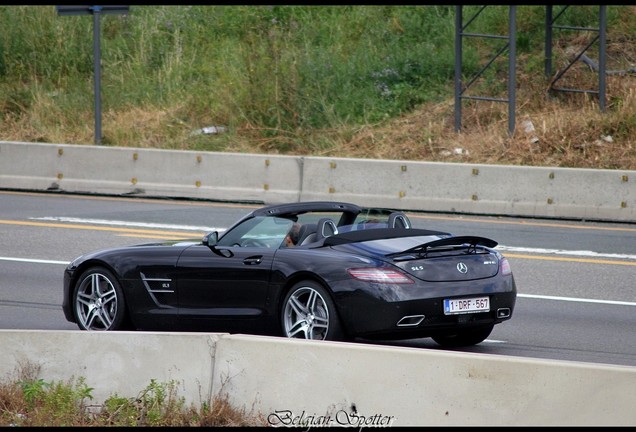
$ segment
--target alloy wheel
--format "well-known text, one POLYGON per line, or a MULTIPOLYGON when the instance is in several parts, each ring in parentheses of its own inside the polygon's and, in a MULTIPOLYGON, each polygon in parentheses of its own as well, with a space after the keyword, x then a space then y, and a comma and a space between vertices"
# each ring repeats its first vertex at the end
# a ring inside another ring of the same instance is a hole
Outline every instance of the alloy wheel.
POLYGON ((111 330, 116 319, 118 310, 118 298, 117 291, 112 281, 105 275, 98 272, 94 272, 85 276, 77 289, 75 297, 75 305, 78 322, 81 328, 88 330, 111 330))
POLYGON ((310 287, 302 287, 292 292, 288 298, 285 307, 283 315, 285 335, 291 338, 300 338, 316 340, 325 340, 329 329, 329 310, 326 301, 318 291, 310 287))

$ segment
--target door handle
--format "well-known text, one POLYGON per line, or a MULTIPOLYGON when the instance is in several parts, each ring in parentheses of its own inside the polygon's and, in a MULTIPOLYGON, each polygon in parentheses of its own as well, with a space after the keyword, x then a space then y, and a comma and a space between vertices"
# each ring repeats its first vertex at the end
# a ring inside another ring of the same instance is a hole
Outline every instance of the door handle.
POLYGON ((247 265, 251 265, 260 264, 262 261, 262 256, 256 256, 252 257, 244 258, 243 263, 247 265))

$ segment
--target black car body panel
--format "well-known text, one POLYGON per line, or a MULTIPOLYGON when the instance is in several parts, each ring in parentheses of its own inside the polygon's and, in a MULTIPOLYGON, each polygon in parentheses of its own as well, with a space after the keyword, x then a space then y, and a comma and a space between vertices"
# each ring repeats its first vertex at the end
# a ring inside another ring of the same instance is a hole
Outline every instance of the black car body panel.
POLYGON ((214 233, 200 240, 155 243, 97 251, 75 259, 65 270, 63 309, 66 319, 87 330, 118 330, 127 321, 132 328, 144 330, 184 330, 292 336, 297 326, 307 338, 336 339, 354 338, 401 339, 432 337, 438 341, 460 334, 468 344, 480 342, 494 325, 511 318, 516 299, 516 285, 507 260, 495 249, 496 241, 475 236, 456 237, 446 232, 413 228, 404 213, 389 209, 370 209, 339 202, 304 202, 262 207, 244 216, 221 235, 214 233), (283 247, 283 239, 294 223, 313 229, 295 248, 283 247), (320 329, 320 337, 315 337, 311 329, 320 329))

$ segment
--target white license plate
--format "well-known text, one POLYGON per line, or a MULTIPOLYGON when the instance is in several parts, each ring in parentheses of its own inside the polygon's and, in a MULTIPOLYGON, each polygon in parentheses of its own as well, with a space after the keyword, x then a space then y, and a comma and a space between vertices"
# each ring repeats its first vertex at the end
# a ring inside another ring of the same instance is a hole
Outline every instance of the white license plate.
POLYGON ((490 310, 489 297, 477 297, 475 298, 447 299, 444 299, 444 314, 447 315, 482 312, 486 312, 490 310))

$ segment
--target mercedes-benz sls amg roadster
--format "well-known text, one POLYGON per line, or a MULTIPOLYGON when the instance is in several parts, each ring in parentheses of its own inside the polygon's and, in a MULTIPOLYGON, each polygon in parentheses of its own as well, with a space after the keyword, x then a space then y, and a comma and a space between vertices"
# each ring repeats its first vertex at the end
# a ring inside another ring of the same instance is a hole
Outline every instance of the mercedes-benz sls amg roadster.
POLYGON ((210 232, 201 239, 154 243, 101 250, 78 257, 64 271, 63 308, 66 319, 84 330, 123 330, 196 331, 255 334, 319 340, 397 340, 429 337, 443 347, 458 347, 478 344, 489 336, 494 326, 512 318, 517 292, 509 261, 496 249, 497 241, 479 236, 457 236, 444 232, 413 227, 404 211, 362 207, 351 203, 316 201, 265 206, 249 212, 226 230, 210 232))

